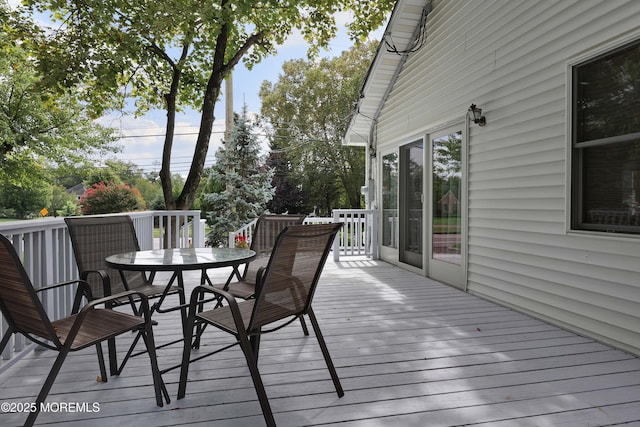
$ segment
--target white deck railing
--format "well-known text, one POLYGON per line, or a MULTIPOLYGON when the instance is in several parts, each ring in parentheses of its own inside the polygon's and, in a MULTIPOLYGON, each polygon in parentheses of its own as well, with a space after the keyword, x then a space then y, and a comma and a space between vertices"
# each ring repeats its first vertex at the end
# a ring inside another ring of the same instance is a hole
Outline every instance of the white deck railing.
MULTIPOLYGON (((35 287, 39 287, 60 282, 77 279, 78 273, 68 231, 63 217, 0 223, 0 232, 12 241, 16 251, 20 254, 25 268, 35 287)), ((165 242, 178 247, 204 247, 205 234, 203 221, 200 217, 200 211, 184 211, 151 211, 126 213, 132 218, 140 246, 142 250, 166 247, 165 242)), ((45 308, 52 320, 68 314, 72 303, 73 295, 70 289, 59 289, 41 296, 45 308)), ((16 356, 24 352, 30 342, 22 337, 14 335, 13 341, 4 350, 1 357, 4 362, 0 362, 0 373, 16 360, 16 356)), ((3 335, 7 327, 4 318, 0 315, 0 328, 3 335)))
POLYGON ((340 222, 344 223, 341 233, 339 233, 334 242, 334 259, 337 263, 341 255, 348 256, 360 256, 364 255, 376 259, 378 258, 377 219, 377 210, 362 210, 340 209, 332 211, 334 222, 340 222))
MULTIPOLYGON (((344 209, 339 209, 332 212, 332 217, 306 217, 303 224, 327 223, 342 222, 344 225, 334 242, 333 251, 334 260, 337 262, 341 256, 366 256, 374 259, 378 259, 377 224, 377 210, 344 209)), ((257 219, 255 219, 237 230, 229 232, 229 247, 235 247, 235 240, 237 236, 242 236, 250 243, 257 219)))

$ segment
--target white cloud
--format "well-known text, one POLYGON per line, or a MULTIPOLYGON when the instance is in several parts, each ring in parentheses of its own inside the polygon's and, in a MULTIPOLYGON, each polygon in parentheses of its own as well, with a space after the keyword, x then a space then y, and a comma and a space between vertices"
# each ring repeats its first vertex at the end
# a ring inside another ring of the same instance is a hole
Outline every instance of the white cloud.
MULTIPOLYGON (((155 117, 160 112, 153 112, 148 115, 138 118, 128 115, 111 115, 102 117, 96 121, 104 126, 116 129, 122 137, 118 142, 124 150, 115 156, 120 160, 135 163, 146 172, 159 171, 162 158, 165 130, 165 123, 155 117)), ((194 153, 197 136, 199 129, 199 121, 195 122, 185 115, 178 118, 174 135, 171 166, 172 172, 183 175, 187 174, 194 153)), ((222 132, 224 132, 224 120, 215 120, 210 145, 205 165, 210 167, 215 157, 215 152, 221 145, 222 132)))
POLYGON ((15 9, 22 4, 22 1, 20 0, 7 0, 7 3, 10 8, 15 9))

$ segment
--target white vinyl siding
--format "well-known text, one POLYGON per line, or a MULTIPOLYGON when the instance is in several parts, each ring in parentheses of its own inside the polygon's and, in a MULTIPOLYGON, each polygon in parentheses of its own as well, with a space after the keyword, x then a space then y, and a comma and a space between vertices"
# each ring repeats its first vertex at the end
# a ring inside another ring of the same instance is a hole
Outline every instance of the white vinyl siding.
POLYGON ((640 354, 640 237, 569 231, 570 115, 568 108, 571 93, 568 87, 570 66, 579 58, 604 52, 640 36, 640 1, 501 0, 481 1, 434 0, 427 24, 427 42, 421 50, 410 55, 382 111, 376 133, 379 150, 387 150, 463 117, 471 102, 483 109, 488 125, 481 127, 471 124, 469 131, 468 184, 468 291, 493 299, 640 354))

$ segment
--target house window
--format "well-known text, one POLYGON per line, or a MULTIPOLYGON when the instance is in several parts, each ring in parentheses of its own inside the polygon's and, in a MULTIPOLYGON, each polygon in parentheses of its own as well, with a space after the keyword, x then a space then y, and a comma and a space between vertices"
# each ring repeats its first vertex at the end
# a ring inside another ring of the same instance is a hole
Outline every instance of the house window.
POLYGON ((572 228, 606 232, 640 233, 640 40, 573 67, 573 113, 572 228))

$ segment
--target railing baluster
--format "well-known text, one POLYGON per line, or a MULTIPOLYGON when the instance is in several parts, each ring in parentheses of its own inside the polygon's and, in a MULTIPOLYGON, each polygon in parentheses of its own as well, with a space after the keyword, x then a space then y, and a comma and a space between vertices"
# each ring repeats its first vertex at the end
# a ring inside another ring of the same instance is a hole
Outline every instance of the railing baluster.
MULTIPOLYGON (((68 232, 63 218, 46 218, 24 221, 7 222, 0 224, 0 232, 10 238, 25 267, 27 273, 36 287, 45 286, 53 283, 78 279, 78 273, 68 232)), ((200 211, 147 211, 114 214, 118 215, 129 214, 133 219, 141 249, 153 249, 155 240, 154 233, 154 222, 157 217, 160 227, 160 246, 162 247, 165 234, 164 225, 168 225, 167 236, 172 236, 171 231, 175 232, 177 245, 200 247, 204 246, 204 222, 200 218, 200 211), (172 227, 171 217, 176 217, 176 227, 172 227), (194 219, 188 223, 189 218, 194 219)), ((63 290, 43 293, 41 297, 48 314, 53 319, 69 313, 75 293, 75 288, 64 287, 63 290)), ((16 335, 1 354, 0 373, 34 347, 20 335, 16 335)), ((7 327, 5 320, 0 315, 0 328, 4 334, 7 327)))

